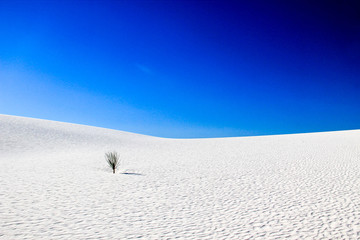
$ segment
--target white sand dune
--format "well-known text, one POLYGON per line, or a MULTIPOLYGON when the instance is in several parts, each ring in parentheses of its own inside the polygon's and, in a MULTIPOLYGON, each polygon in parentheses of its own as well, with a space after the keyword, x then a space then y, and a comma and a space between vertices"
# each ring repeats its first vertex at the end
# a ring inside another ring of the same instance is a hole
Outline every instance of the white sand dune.
POLYGON ((305 134, 253 137, 207 139, 164 139, 100 128, 28 118, 0 115, 0 239, 130 239, 134 238, 155 239, 360 239, 360 130, 305 134), (103 153, 110 150, 117 150, 121 156, 122 162, 118 173, 113 174, 106 164, 103 153))

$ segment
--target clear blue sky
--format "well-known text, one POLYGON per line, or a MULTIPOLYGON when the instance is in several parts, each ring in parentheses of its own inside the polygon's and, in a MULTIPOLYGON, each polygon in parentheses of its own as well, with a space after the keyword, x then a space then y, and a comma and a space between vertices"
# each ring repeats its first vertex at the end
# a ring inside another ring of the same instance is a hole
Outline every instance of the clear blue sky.
POLYGON ((0 113, 84 124, 165 137, 215 137, 274 134, 360 129, 360 6, 355 0, 341 1, 177 1, 34 1, 0 0, 0 113))

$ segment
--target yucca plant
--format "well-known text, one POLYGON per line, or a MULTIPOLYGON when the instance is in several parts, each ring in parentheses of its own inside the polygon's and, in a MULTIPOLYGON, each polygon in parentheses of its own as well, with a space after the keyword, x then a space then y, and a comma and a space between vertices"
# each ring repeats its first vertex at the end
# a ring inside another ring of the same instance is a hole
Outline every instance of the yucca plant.
POLYGON ((115 170, 116 170, 119 164, 119 156, 117 152, 114 151, 112 152, 105 153, 105 158, 108 164, 111 168, 112 169, 114 174, 115 174, 115 170))

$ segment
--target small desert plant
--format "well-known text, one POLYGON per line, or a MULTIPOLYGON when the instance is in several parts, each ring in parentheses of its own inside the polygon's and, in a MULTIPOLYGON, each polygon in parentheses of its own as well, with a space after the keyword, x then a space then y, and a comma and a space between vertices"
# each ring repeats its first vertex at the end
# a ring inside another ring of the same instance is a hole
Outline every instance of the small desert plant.
POLYGON ((114 174, 115 174, 115 170, 116 170, 119 164, 119 157, 117 152, 113 151, 114 152, 109 152, 105 153, 105 158, 108 164, 111 168, 112 169, 114 174))

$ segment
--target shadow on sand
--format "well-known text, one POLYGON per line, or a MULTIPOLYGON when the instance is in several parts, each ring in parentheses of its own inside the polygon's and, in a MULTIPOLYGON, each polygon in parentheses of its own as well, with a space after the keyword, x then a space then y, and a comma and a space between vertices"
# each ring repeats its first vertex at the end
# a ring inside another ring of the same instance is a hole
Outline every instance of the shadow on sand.
POLYGON ((146 176, 140 173, 128 172, 124 172, 120 174, 128 175, 141 176, 146 176))

